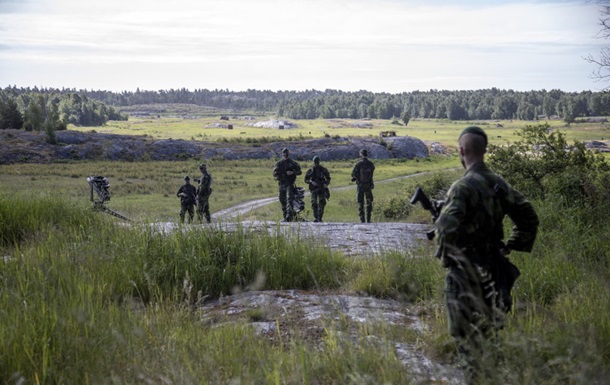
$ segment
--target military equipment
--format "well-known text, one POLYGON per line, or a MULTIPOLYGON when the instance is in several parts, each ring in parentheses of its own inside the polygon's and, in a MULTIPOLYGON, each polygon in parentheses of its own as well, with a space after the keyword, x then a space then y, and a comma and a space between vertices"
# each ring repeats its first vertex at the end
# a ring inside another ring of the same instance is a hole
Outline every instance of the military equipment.
POLYGON ((110 200, 110 194, 109 190, 110 185, 106 177, 102 176, 88 176, 87 181, 90 186, 90 199, 94 204, 93 210, 97 211, 101 211, 122 219, 127 221, 131 221, 130 219, 106 207, 104 203, 110 200), (97 194, 98 200, 94 199, 94 190, 97 194))
MULTIPOLYGON (((444 205, 444 201, 440 200, 436 200, 433 202, 429 199, 421 187, 417 187, 413 195, 410 200, 410 203, 414 205, 420 203, 424 209, 428 210, 431 214, 434 222, 437 220, 443 205, 444 205)), ((430 240, 434 239, 435 234, 434 230, 431 230, 426 233, 427 238, 430 240)))
POLYGON ((429 199, 421 187, 417 187, 413 195, 410 200, 410 203, 414 205, 421 202, 422 207, 430 212, 433 218, 434 223, 439 216, 442 208, 445 202, 441 200, 436 200, 433 202, 429 200, 429 199))
POLYGON ((303 187, 299 187, 293 186, 294 198, 292 203, 292 207, 295 214, 302 212, 304 210, 305 206, 304 202, 305 190, 303 187))

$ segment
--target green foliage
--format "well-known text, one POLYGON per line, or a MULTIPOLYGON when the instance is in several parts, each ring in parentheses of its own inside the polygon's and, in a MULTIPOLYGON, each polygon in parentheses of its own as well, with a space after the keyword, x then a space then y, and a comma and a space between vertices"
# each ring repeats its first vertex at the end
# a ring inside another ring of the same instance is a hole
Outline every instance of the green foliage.
POLYGON ((572 144, 568 143, 565 136, 561 131, 552 130, 547 123, 533 126, 529 124, 516 134, 522 139, 506 146, 490 145, 489 150, 488 163, 494 170, 503 176, 526 196, 544 198, 550 195, 559 195, 570 201, 600 201, 602 197, 607 197, 610 192, 606 186, 600 185, 595 181, 606 180, 610 167, 603 156, 587 149, 583 143, 577 141, 572 144))
POLYGON ((423 257, 431 253, 423 249, 415 252, 410 251, 385 253, 377 257, 373 257, 357 262, 360 272, 352 284, 353 289, 364 294, 382 298, 393 298, 413 302, 429 301, 439 296, 442 290, 443 270, 437 259, 423 257))
POLYGON ((17 105, 14 100, 10 99, 3 101, 0 98, 0 129, 21 129, 23 125, 23 117, 21 113, 18 109, 17 105))

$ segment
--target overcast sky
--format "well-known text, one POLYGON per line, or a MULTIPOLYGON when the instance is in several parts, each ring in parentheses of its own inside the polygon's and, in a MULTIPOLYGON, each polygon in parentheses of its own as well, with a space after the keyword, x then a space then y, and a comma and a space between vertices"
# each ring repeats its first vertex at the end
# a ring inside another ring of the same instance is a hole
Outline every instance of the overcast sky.
POLYGON ((0 88, 8 85, 98 89, 118 91, 139 89, 156 90, 184 87, 188 89, 271 90, 339 89, 346 91, 365 90, 396 93, 406 91, 435 89, 470 90, 495 87, 522 91, 558 88, 565 91, 601 90, 608 84, 596 83, 591 77, 594 66, 582 59, 590 54, 596 55, 608 41, 595 37, 599 29, 599 8, 586 0, 556 1, 412 0, 37 0, 0 0, 0 88))

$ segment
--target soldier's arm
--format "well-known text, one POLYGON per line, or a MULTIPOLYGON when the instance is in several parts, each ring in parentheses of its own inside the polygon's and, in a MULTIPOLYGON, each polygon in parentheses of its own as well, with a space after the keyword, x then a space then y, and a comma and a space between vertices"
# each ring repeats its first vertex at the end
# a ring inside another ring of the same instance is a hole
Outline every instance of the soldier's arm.
POLYGON ((351 174, 352 180, 357 180, 359 175, 359 170, 360 164, 358 161, 354 167, 352 172, 351 174))
POLYGON ((327 185, 330 184, 331 179, 330 174, 326 168, 324 168, 323 171, 323 173, 326 179, 326 183, 327 185))
POLYGON ((510 236, 506 243, 507 249, 528 252, 532 250, 536 237, 539 224, 539 219, 532 204, 517 190, 513 190, 509 200, 506 213, 512 221, 514 225, 510 236))
POLYGON ((439 248, 437 252, 437 257, 446 257, 456 248, 462 224, 465 219, 469 196, 469 186, 461 185, 458 181, 452 186, 447 194, 446 202, 442 209, 438 219, 435 222, 435 230, 437 242, 439 248))
POLYGON ((306 183, 310 183, 311 182, 311 178, 313 171, 313 169, 308 169, 306 173, 304 178, 304 182, 306 183))
POLYGON ((301 175, 302 173, 302 171, 299 163, 298 162, 294 162, 294 171, 295 175, 301 175))

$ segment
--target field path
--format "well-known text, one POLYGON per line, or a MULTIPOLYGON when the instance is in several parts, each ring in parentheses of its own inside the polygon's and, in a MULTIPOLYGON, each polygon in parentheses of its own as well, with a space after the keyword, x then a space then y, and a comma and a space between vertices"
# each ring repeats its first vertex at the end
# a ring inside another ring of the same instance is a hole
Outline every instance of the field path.
MULTIPOLYGON (((247 213, 267 205, 278 202, 277 196, 264 198, 247 201, 231 207, 213 213, 213 217, 220 221, 227 221, 242 216, 247 213)), ((434 172, 422 172, 374 182, 377 184, 383 184, 392 182, 403 179, 430 174, 434 172)), ((345 186, 330 188, 330 191, 341 191, 355 189, 356 185, 354 184, 345 186)), ((306 197, 310 193, 306 192, 306 197)))

